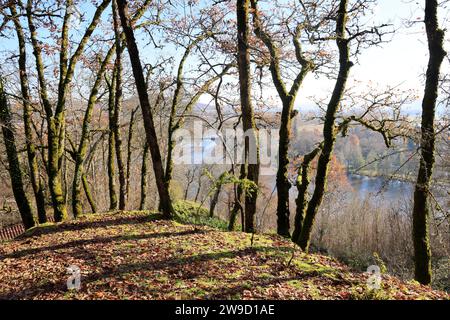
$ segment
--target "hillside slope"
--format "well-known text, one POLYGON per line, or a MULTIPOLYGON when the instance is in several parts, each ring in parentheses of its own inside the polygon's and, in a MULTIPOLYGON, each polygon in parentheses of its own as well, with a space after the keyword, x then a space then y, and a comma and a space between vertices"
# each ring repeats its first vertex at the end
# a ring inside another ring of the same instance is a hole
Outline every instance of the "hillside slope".
POLYGON ((160 216, 144 212, 121 212, 84 216, 80 220, 54 225, 41 226, 31 230, 17 240, 0 243, 0 299, 229 299, 355 299, 359 298, 398 299, 449 299, 447 294, 411 283, 405 283, 393 277, 383 276, 382 289, 372 293, 366 289, 366 274, 352 272, 345 266, 328 257, 319 255, 307 255, 297 252, 292 260, 292 243, 273 235, 255 235, 252 247, 250 235, 239 232, 227 232, 206 226, 196 226, 158 219, 160 216), (77 291, 67 291, 66 283, 68 276, 65 269, 71 265, 77 265, 81 270, 81 289, 77 291))

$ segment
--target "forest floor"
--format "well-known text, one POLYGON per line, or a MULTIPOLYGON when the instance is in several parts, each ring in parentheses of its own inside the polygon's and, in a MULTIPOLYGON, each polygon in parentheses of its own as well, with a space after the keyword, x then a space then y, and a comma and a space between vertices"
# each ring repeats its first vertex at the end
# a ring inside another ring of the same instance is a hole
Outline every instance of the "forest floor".
POLYGON ((369 274, 354 272, 348 267, 327 256, 313 254, 307 255, 297 250, 292 260, 293 244, 275 235, 255 235, 252 244, 251 235, 240 232, 227 232, 213 226, 188 224, 185 219, 174 221, 161 220, 159 215, 146 212, 118 212, 113 213, 86 215, 75 221, 40 226, 30 230, 15 240, 0 243, 0 299, 450 299, 449 295, 412 282, 404 282, 388 275, 382 275, 381 290, 368 290, 366 283, 369 274), (72 264, 81 268, 81 287, 79 291, 67 289, 68 269, 72 264))

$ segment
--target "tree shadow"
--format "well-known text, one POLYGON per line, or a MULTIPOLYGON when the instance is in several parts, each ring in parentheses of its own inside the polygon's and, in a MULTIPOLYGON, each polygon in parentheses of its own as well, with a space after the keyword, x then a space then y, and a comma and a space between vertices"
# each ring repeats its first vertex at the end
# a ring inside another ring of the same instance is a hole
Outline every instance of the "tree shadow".
POLYGON ((15 240, 24 240, 31 237, 58 233, 68 231, 78 231, 88 229, 103 228, 111 226, 140 224, 159 220, 163 220, 163 216, 158 213, 154 214, 150 214, 130 216, 125 217, 121 216, 117 217, 113 215, 104 219, 96 221, 97 220, 75 220, 66 222, 63 224, 56 224, 40 226, 27 231, 23 234, 15 238, 15 240))
MULTIPOLYGON (((248 284, 243 283, 246 279, 239 279, 239 284, 231 287, 221 287, 214 290, 205 296, 207 299, 214 300, 221 299, 219 300, 228 299, 234 297, 239 294, 243 294, 244 290, 249 290, 248 284)), ((281 283, 293 280, 299 280, 299 276, 295 275, 296 276, 289 276, 269 278, 262 278, 252 279, 247 280, 251 280, 251 284, 252 288, 269 286, 275 284, 281 284, 281 283)))
MULTIPOLYGON (((163 260, 134 263, 127 263, 109 267, 101 271, 82 277, 81 280, 83 284, 81 288, 86 287, 85 284, 110 278, 119 278, 121 275, 133 272, 154 271, 163 270, 167 268, 173 268, 177 269, 181 265, 186 265, 205 262, 212 260, 219 260, 224 258, 241 257, 248 255, 254 254, 259 251, 279 250, 279 248, 267 247, 257 247, 255 248, 248 248, 236 250, 200 254, 186 257, 173 257, 163 260)), ((0 300, 14 299, 31 298, 36 294, 41 294, 45 292, 66 292, 66 275, 63 275, 60 282, 54 283, 44 283, 37 285, 32 285, 17 292, 12 290, 0 294, 0 300)))
POLYGON ((162 232, 145 234, 135 235, 120 235, 108 237, 101 237, 90 239, 83 239, 71 241, 66 243, 62 243, 50 246, 26 249, 8 254, 0 255, 0 261, 9 258, 20 258, 29 255, 40 253, 44 251, 53 251, 62 249, 66 249, 75 247, 80 248, 86 245, 99 244, 106 244, 118 241, 125 241, 140 240, 156 238, 169 237, 174 237, 183 236, 202 233, 207 233, 207 230, 193 229, 195 230, 187 230, 179 232, 162 232))
MULTIPOLYGON (((235 280, 238 284, 230 287, 220 286, 212 290, 200 288, 196 286, 192 286, 192 289, 204 290, 206 292, 197 296, 189 296, 187 299, 214 300, 229 300, 237 297, 237 295, 242 295, 245 290, 251 290, 248 285, 242 284, 243 279, 235 280)), ((148 296, 163 296, 167 294, 172 294, 180 289, 172 287, 144 288, 136 286, 134 286, 131 290, 137 297, 148 296), (138 296, 140 292, 142 296, 138 296)), ((251 286, 253 289, 257 287, 266 287, 271 285, 280 284, 288 281, 299 280, 300 277, 292 275, 294 276, 286 276, 279 278, 261 278, 251 279, 251 286)), ((181 299, 186 299, 182 296, 187 296, 183 292, 179 292, 181 299)), ((105 284, 104 284, 105 288, 109 287, 105 284)), ((172 297, 165 299, 174 299, 172 297)))

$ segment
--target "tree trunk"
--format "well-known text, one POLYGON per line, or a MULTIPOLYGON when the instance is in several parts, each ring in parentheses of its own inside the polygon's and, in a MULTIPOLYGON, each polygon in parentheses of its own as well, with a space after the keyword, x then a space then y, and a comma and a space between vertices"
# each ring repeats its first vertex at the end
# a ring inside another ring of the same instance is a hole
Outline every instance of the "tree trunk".
POLYGON ((60 221, 66 214, 64 199, 62 195, 62 187, 59 173, 57 157, 55 147, 58 147, 57 133, 57 129, 51 103, 48 97, 47 88, 47 83, 45 79, 44 65, 41 53, 41 46, 37 38, 36 28, 33 19, 33 15, 32 0, 28 0, 26 9, 27 13, 27 17, 30 33, 31 41, 35 58, 39 84, 39 92, 44 108, 46 115, 48 129, 47 138, 48 145, 47 162, 47 170, 49 187, 54 213, 55 220, 60 221))
POLYGON ((128 199, 129 194, 130 182, 131 166, 132 148, 132 143, 134 132, 134 128, 135 116, 138 109, 139 108, 134 108, 131 113, 129 127, 128 131, 127 150, 126 172, 126 192, 125 192, 128 199))
POLYGON ((73 0, 67 0, 65 3, 65 11, 62 28, 60 42, 60 51, 58 94, 56 106, 54 113, 47 94, 43 60, 41 54, 41 45, 37 39, 36 30, 33 20, 33 0, 28 0, 27 5, 27 15, 37 68, 40 87, 40 92, 46 114, 48 130, 48 167, 49 187, 53 205, 55 222, 57 222, 67 219, 67 214, 66 203, 61 178, 62 163, 65 150, 64 146, 65 140, 65 114, 66 100, 69 94, 74 73, 78 62, 90 37, 94 31, 100 20, 101 15, 109 4, 111 0, 103 0, 97 7, 91 22, 88 27, 70 59, 69 58, 69 38, 70 20, 73 13, 72 8, 73 0))
POLYGON ((84 173, 84 164, 88 147, 89 127, 91 120, 94 107, 97 102, 99 89, 104 74, 114 51, 115 47, 111 47, 101 64, 100 68, 97 73, 95 81, 92 87, 84 117, 82 126, 82 130, 78 148, 75 152, 75 166, 72 187, 72 206, 73 214, 75 218, 83 213, 81 194, 81 185, 84 173))
POLYGON ((109 92, 108 109, 109 122, 108 143, 108 179, 109 201, 109 210, 116 210, 118 203, 116 189, 116 182, 115 178, 116 174, 115 162, 116 150, 115 142, 114 121, 115 100, 116 70, 114 70, 113 75, 111 81, 108 85, 109 92))
POLYGON ((92 213, 96 213, 97 212, 97 208, 93 197, 91 192, 87 178, 86 173, 83 173, 82 176, 83 189, 84 189, 86 197, 91 208, 92 213))
POLYGON ((126 0, 117 0, 118 7, 123 30, 126 36, 128 50, 138 93, 142 111, 147 140, 150 148, 154 172, 158 190, 162 212, 166 218, 171 218, 173 213, 172 203, 168 189, 164 181, 164 171, 162 163, 161 155, 155 128, 152 111, 150 105, 146 84, 141 63, 140 61, 139 52, 134 35, 133 29, 128 17, 128 9, 126 0))
POLYGON ((425 0, 425 24, 428 42, 429 56, 424 94, 422 105, 422 115, 420 149, 420 164, 414 194, 413 217, 413 239, 415 259, 415 279, 422 284, 430 284, 431 280, 431 253, 429 237, 429 198, 432 175, 435 159, 435 130, 434 125, 436 101, 438 96, 439 78, 441 65, 446 54, 443 47, 444 31, 439 28, 437 14, 438 8, 438 4, 437 0, 425 0))
POLYGON ((35 225, 31 207, 25 192, 22 178, 23 178, 16 147, 13 127, 6 94, 4 91, 3 81, 0 77, 0 119, 2 127, 3 138, 5 144, 8 162, 8 169, 11 181, 14 197, 20 213, 25 229, 29 229, 35 225))
POLYGON ((32 114, 28 78, 26 70, 26 46, 25 37, 22 26, 17 15, 17 11, 15 6, 13 3, 10 7, 11 13, 14 17, 14 21, 15 29, 17 34, 19 51, 19 70, 23 109, 23 118, 29 169, 31 182, 34 193, 39 223, 46 223, 47 221, 45 206, 44 187, 40 176, 38 163, 32 128, 32 114))
POLYGON ((292 235, 292 241, 299 244, 299 240, 301 231, 303 227, 306 210, 308 203, 307 195, 310 182, 309 176, 311 163, 317 155, 322 147, 322 143, 321 145, 308 154, 304 156, 302 163, 298 170, 297 184, 297 188, 298 194, 296 201, 296 213, 295 220, 294 231, 292 235))
POLYGON ((213 217, 214 215, 215 209, 217 205, 219 200, 219 196, 222 188, 222 185, 219 185, 216 190, 211 200, 209 214, 210 217, 213 217))
POLYGON ((146 141, 144 148, 142 157, 141 178, 141 187, 140 210, 145 210, 145 206, 147 195, 147 175, 148 177, 147 168, 147 163, 148 159, 149 147, 148 143, 146 141))
POLYGON ((192 174, 193 175, 189 176, 190 171, 188 169, 187 177, 187 181, 185 190, 183 199, 186 201, 187 199, 188 201, 188 196, 191 184, 193 183, 195 176, 195 170, 192 171, 192 174))
POLYGON ((202 174, 200 171, 197 183, 197 190, 195 195, 194 202, 197 202, 200 195, 201 189, 201 182, 202 174))
POLYGON ((336 41, 339 52, 339 71, 335 86, 327 108, 323 130, 324 141, 322 150, 318 162, 315 181, 315 186, 313 194, 308 204, 303 225, 298 242, 303 251, 308 251, 309 247, 312 230, 316 215, 321 204, 326 190, 327 177, 331 158, 336 138, 335 121, 337 111, 343 95, 352 63, 350 60, 349 45, 349 41, 345 37, 345 30, 347 18, 347 10, 348 0, 341 0, 338 11, 336 25, 336 41))
POLYGON ((283 99, 283 107, 281 117, 281 122, 279 132, 278 168, 276 177, 277 197, 277 234, 284 236, 289 237, 290 233, 290 211, 289 204, 290 200, 289 194, 291 186, 288 177, 288 172, 289 160, 288 153, 290 141, 291 123, 291 114, 293 107, 293 103, 290 97, 283 99))
POLYGON ((290 139, 291 125, 294 103, 299 90, 307 74, 314 69, 314 64, 303 55, 300 39, 301 28, 297 28, 296 32, 292 35, 292 41, 294 45, 296 58, 302 68, 293 81, 291 88, 288 90, 285 83, 282 78, 279 52, 276 43, 264 29, 260 20, 257 4, 257 0, 251 0, 254 30, 255 35, 264 43, 270 55, 270 70, 273 82, 282 103, 282 107, 281 120, 279 132, 278 168, 276 180, 277 192, 277 233, 288 238, 290 235, 290 227, 289 192, 291 185, 288 179, 288 171, 289 159, 288 154, 290 139))
POLYGON ((48 155, 48 168, 49 186, 54 212, 54 219, 56 223, 64 220, 67 218, 67 210, 63 192, 62 177, 60 162, 61 158, 59 157, 60 135, 62 135, 61 131, 63 130, 61 118, 57 119, 53 118, 49 120, 50 127, 48 133, 48 142, 49 146, 48 155))
MULTIPOLYGON (((246 178, 258 185, 260 164, 259 157, 259 150, 257 129, 254 117, 254 113, 251 101, 251 84, 250 63, 249 40, 249 0, 237 0, 238 58, 239 73, 240 95, 242 114, 243 128, 245 133, 244 138, 245 147, 244 161, 246 168, 246 178)), ((245 199, 245 232, 251 233, 255 231, 254 222, 255 218, 258 190, 250 192, 246 192, 245 199)))
POLYGON ((125 210, 126 202, 126 173, 124 163, 122 156, 122 143, 120 125, 120 120, 122 109, 123 92, 122 85, 122 75, 123 71, 122 62, 122 48, 120 36, 121 34, 119 27, 120 23, 116 7, 115 1, 113 1, 113 13, 116 48, 116 59, 115 63, 116 75, 116 81, 115 104, 113 127, 114 130, 115 146, 117 165, 119 176, 119 210, 125 210))
MULTIPOLYGON (((122 68, 118 67, 117 77, 116 80, 117 82, 116 86, 114 119, 113 124, 115 144, 115 148, 117 165, 119 181, 119 210, 125 210, 126 202, 126 173, 123 159, 122 154, 122 143, 120 125, 120 119, 122 100, 122 79, 121 81, 122 68)), ((118 66, 122 63, 118 62, 118 66)))
MULTIPOLYGON (((228 230, 230 231, 234 230, 237 217, 238 214, 241 213, 241 223, 242 231, 246 230, 245 229, 245 223, 246 223, 244 215, 244 209, 242 205, 242 195, 243 191, 241 186, 239 185, 235 185, 234 188, 234 195, 235 197, 233 207, 231 212, 229 221, 228 230)), ((245 166, 246 165, 242 164, 240 170, 240 179, 244 179, 246 176, 245 166)))

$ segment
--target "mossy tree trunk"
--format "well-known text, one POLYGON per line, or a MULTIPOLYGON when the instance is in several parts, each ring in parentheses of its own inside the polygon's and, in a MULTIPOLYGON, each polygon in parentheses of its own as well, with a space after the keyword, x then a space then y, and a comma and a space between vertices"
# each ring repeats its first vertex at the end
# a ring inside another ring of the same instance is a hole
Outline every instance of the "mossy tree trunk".
POLYGON ((197 178, 197 190, 195 194, 194 201, 195 202, 197 202, 199 199, 200 193, 202 189, 202 182, 203 174, 204 173, 200 172, 197 178))
MULTIPOLYGON (((292 236, 292 241, 300 245, 300 234, 303 228, 306 211, 309 203, 308 195, 308 188, 310 184, 310 174, 312 161, 314 160, 321 151, 324 145, 323 140, 318 146, 309 153, 304 156, 302 162, 298 168, 298 172, 296 186, 297 186, 296 211, 294 230, 292 236)), ((355 118, 351 117, 342 121, 336 129, 335 135, 346 130, 350 121, 355 118)))
POLYGON ((438 9, 438 0, 425 0, 425 25, 428 42, 429 56, 424 94, 422 105, 422 116, 421 129, 419 169, 414 192, 413 219, 413 237, 415 264, 415 279, 422 284, 429 284, 431 281, 431 253, 429 235, 429 222, 430 210, 429 206, 430 188, 435 158, 435 130, 434 126, 435 110, 438 94, 440 68, 446 53, 443 46, 444 38, 444 31, 439 28, 437 15, 438 9))
POLYGON ((184 196, 183 198, 184 200, 188 200, 188 196, 190 188, 195 179, 196 168, 195 167, 191 170, 188 170, 186 176, 187 182, 185 186, 184 196))
POLYGON ((117 166, 119 182, 119 202, 118 204, 119 210, 125 210, 126 204, 126 172, 122 154, 122 142, 120 126, 120 117, 122 109, 122 101, 123 97, 122 92, 122 74, 121 59, 117 60, 116 58, 117 71, 116 78, 116 90, 115 97, 113 127, 115 143, 116 162, 117 166))
POLYGON ((97 208, 93 197, 91 191, 87 178, 86 173, 83 173, 82 176, 83 189, 84 189, 86 197, 90 206, 92 214, 97 212, 97 208))
POLYGON ((92 20, 74 51, 73 55, 69 59, 69 37, 70 21, 72 13, 73 0, 67 0, 65 4, 65 11, 61 33, 60 44, 59 77, 58 94, 55 111, 53 109, 47 94, 47 84, 45 80, 44 66, 41 51, 41 46, 37 38, 36 27, 33 20, 34 9, 32 0, 28 0, 27 7, 27 16, 30 32, 37 68, 41 99, 42 99, 47 119, 48 139, 48 160, 47 169, 49 180, 49 186, 54 212, 54 216, 56 223, 67 218, 67 211, 64 193, 62 183, 62 162, 64 153, 65 133, 65 114, 66 100, 69 95, 72 81, 76 66, 85 49, 87 43, 99 22, 102 14, 112 0, 104 0, 98 5, 94 14, 92 20))
POLYGON ((53 117, 53 111, 46 90, 46 84, 44 72, 44 66, 42 61, 40 44, 39 43, 36 36, 36 31, 32 17, 31 0, 28 0, 27 15, 29 23, 30 32, 35 55, 40 86, 40 93, 44 106, 46 112, 48 129, 47 137, 48 145, 47 170, 49 180, 48 182, 56 221, 61 221, 60 217, 65 216, 65 209, 64 200, 62 194, 62 187, 58 173, 59 171, 58 164, 55 153, 55 145, 58 146, 58 141, 55 136, 57 136, 57 131, 53 117))
POLYGON ((286 98, 283 102, 283 108, 281 116, 281 122, 279 132, 278 168, 276 176, 277 198, 277 234, 284 236, 290 236, 290 211, 289 204, 290 200, 289 193, 291 186, 288 177, 288 172, 289 160, 288 153, 290 141, 291 122, 290 117, 290 112, 293 107, 293 103, 286 98))
POLYGON ((45 207, 45 203, 44 186, 40 175, 36 149, 34 142, 32 123, 32 111, 29 90, 29 83, 26 68, 26 45, 24 31, 17 14, 16 4, 11 4, 10 9, 13 19, 18 40, 19 56, 19 71, 21 90, 22 95, 23 113, 24 129, 25 133, 28 162, 31 183, 34 193, 39 223, 46 223, 47 219, 45 207))
MULTIPOLYGON (((241 228, 243 232, 245 229, 245 220, 244 213, 245 215, 244 209, 242 203, 242 195, 244 190, 242 188, 240 184, 235 184, 234 187, 234 202, 232 210, 230 214, 228 229, 230 231, 234 230, 238 214, 240 213, 241 215, 241 228)), ((245 169, 246 171, 246 166, 242 163, 240 169, 240 174, 239 179, 244 179, 247 175, 245 169)))
POLYGON ((35 57, 40 87, 39 90, 46 114, 47 122, 47 137, 48 145, 47 168, 49 188, 54 212, 54 218, 56 222, 62 221, 67 217, 67 213, 61 178, 61 160, 59 156, 63 147, 61 144, 64 140, 63 126, 64 118, 63 107, 65 103, 66 91, 64 84, 64 79, 67 72, 68 59, 67 55, 68 45, 68 37, 69 29, 68 22, 71 16, 69 8, 73 2, 69 0, 66 4, 66 12, 64 17, 61 35, 60 62, 60 80, 58 88, 58 94, 57 111, 54 112, 48 96, 44 70, 45 69, 41 53, 41 46, 37 38, 37 34, 33 16, 34 11, 32 5, 32 0, 28 0, 27 9, 27 16, 33 48, 33 52, 35 57))
MULTIPOLYGON (((74 174, 72 186, 72 208, 74 217, 80 216, 83 212, 81 196, 81 182, 85 187, 84 163, 88 147, 88 140, 90 131, 89 126, 91 122, 94 107, 97 102, 99 89, 108 64, 112 57, 116 47, 112 46, 104 58, 96 75, 96 78, 92 87, 84 117, 82 127, 80 141, 74 157, 75 163, 74 174)), ((91 208, 92 210, 92 203, 91 208)))
POLYGON ((22 170, 21 169, 15 142, 14 130, 12 124, 10 111, 6 94, 4 91, 3 80, 0 76, 0 119, 2 127, 3 139, 5 144, 8 162, 8 171, 10 176, 12 188, 15 200, 21 216, 25 229, 29 229, 35 225, 31 206, 24 189, 22 170))
POLYGON ((309 247, 311 234, 316 215, 321 204, 326 190, 327 177, 329 169, 332 154, 336 138, 335 121, 338 108, 342 99, 350 70, 353 64, 350 60, 350 56, 349 41, 346 37, 347 10, 348 0, 341 0, 338 9, 336 23, 336 42, 339 52, 339 70, 338 75, 333 92, 327 107, 323 129, 323 134, 324 138, 323 145, 318 161, 315 179, 315 188, 307 207, 301 231, 297 242, 304 251, 308 251, 309 247))
POLYGON ((129 19, 127 0, 116 0, 123 30, 126 36, 127 46, 133 71, 135 82, 139 97, 143 117, 146 136, 150 149, 157 188, 160 199, 160 205, 163 215, 167 218, 172 218, 173 210, 170 194, 165 182, 165 177, 158 140, 156 132, 145 79, 140 59, 139 52, 135 38, 134 31, 129 19))
MULTIPOLYGON (((242 114, 243 128, 245 133, 244 138, 244 161, 246 178, 258 185, 260 165, 259 153, 258 134, 251 99, 251 86, 249 36, 249 12, 250 0, 237 0, 237 6, 238 58, 240 97, 242 114)), ((255 231, 255 218, 258 190, 245 193, 245 232, 251 233, 255 231)))
MULTIPOLYGON (((126 186, 126 195, 128 195, 129 190, 130 168, 132 148, 132 141, 134 130, 135 116, 139 107, 133 109, 130 119, 128 139, 127 154, 126 186)), ((145 0, 143 4, 137 9, 134 15, 131 20, 131 25, 133 25, 143 16, 147 9, 152 3, 152 0, 145 0)), ((144 206, 146 199, 146 193, 142 198, 142 190, 146 190, 147 180, 147 165, 146 160, 142 162, 142 172, 145 172, 144 176, 141 175, 141 201, 140 207, 144 206), (145 188, 142 188, 143 184, 145 188)), ((112 147, 111 154, 115 154, 115 138, 114 133, 112 129, 115 115, 114 112, 113 102, 111 106, 109 114, 110 114, 110 143, 112 147)), ((148 143, 145 143, 143 155, 143 159, 148 159, 149 149, 148 143)), ((125 34, 122 32, 120 35, 120 40, 123 41, 125 40, 125 34)), ((111 158, 112 166, 114 166, 114 158, 111 158)), ((122 45, 120 49, 121 49, 123 53, 125 46, 122 45)), ((112 102, 115 98, 113 94, 112 102)), ((113 208, 115 209, 118 204, 113 208)), ((116 198, 116 204, 117 202, 117 196, 116 198)), ((113 189, 115 190, 115 186, 113 189)))
POLYGON ((269 68, 271 73, 273 82, 282 103, 282 107, 281 120, 279 133, 278 168, 276 177, 277 195, 277 233, 286 237, 290 236, 290 221, 289 198, 289 191, 291 187, 288 177, 288 170, 289 160, 288 153, 290 141, 291 125, 294 104, 299 90, 307 74, 314 69, 314 64, 304 56, 299 38, 302 30, 300 24, 296 29, 292 37, 292 41, 295 48, 296 61, 301 65, 301 69, 294 80, 290 89, 288 90, 281 74, 281 67, 280 62, 279 49, 269 33, 265 31, 260 20, 258 8, 257 4, 258 0, 251 0, 254 30, 255 35, 265 44, 270 56, 270 64, 269 68))
POLYGON ((220 194, 222 189, 222 185, 219 185, 215 191, 210 203, 209 216, 212 217, 214 216, 215 209, 218 203, 220 194))
MULTIPOLYGON (((108 177, 109 205, 109 210, 116 210, 118 206, 118 201, 116 187, 116 165, 115 167, 116 155, 115 120, 115 103, 116 81, 117 69, 114 68, 110 81, 105 77, 107 84, 109 94, 108 107, 108 121, 109 125, 108 136, 108 155, 107 159, 108 177)), ((146 0, 140 8, 136 12, 131 22, 134 23, 142 17, 148 7, 152 2, 151 0, 146 0)), ((121 36, 121 41, 125 40, 125 35, 122 31, 121 36)), ((124 46, 121 46, 120 50, 123 50, 124 46)), ((114 45, 116 45, 116 41, 114 45)))
POLYGON ((301 231, 302 230, 308 201, 307 197, 308 193, 308 188, 310 184, 310 180, 309 176, 311 163, 320 151, 323 145, 321 144, 308 154, 303 157, 303 161, 298 170, 297 187, 298 195, 296 199, 296 213, 294 226, 294 230, 292 235, 292 239, 295 243, 299 244, 299 239, 301 231))

